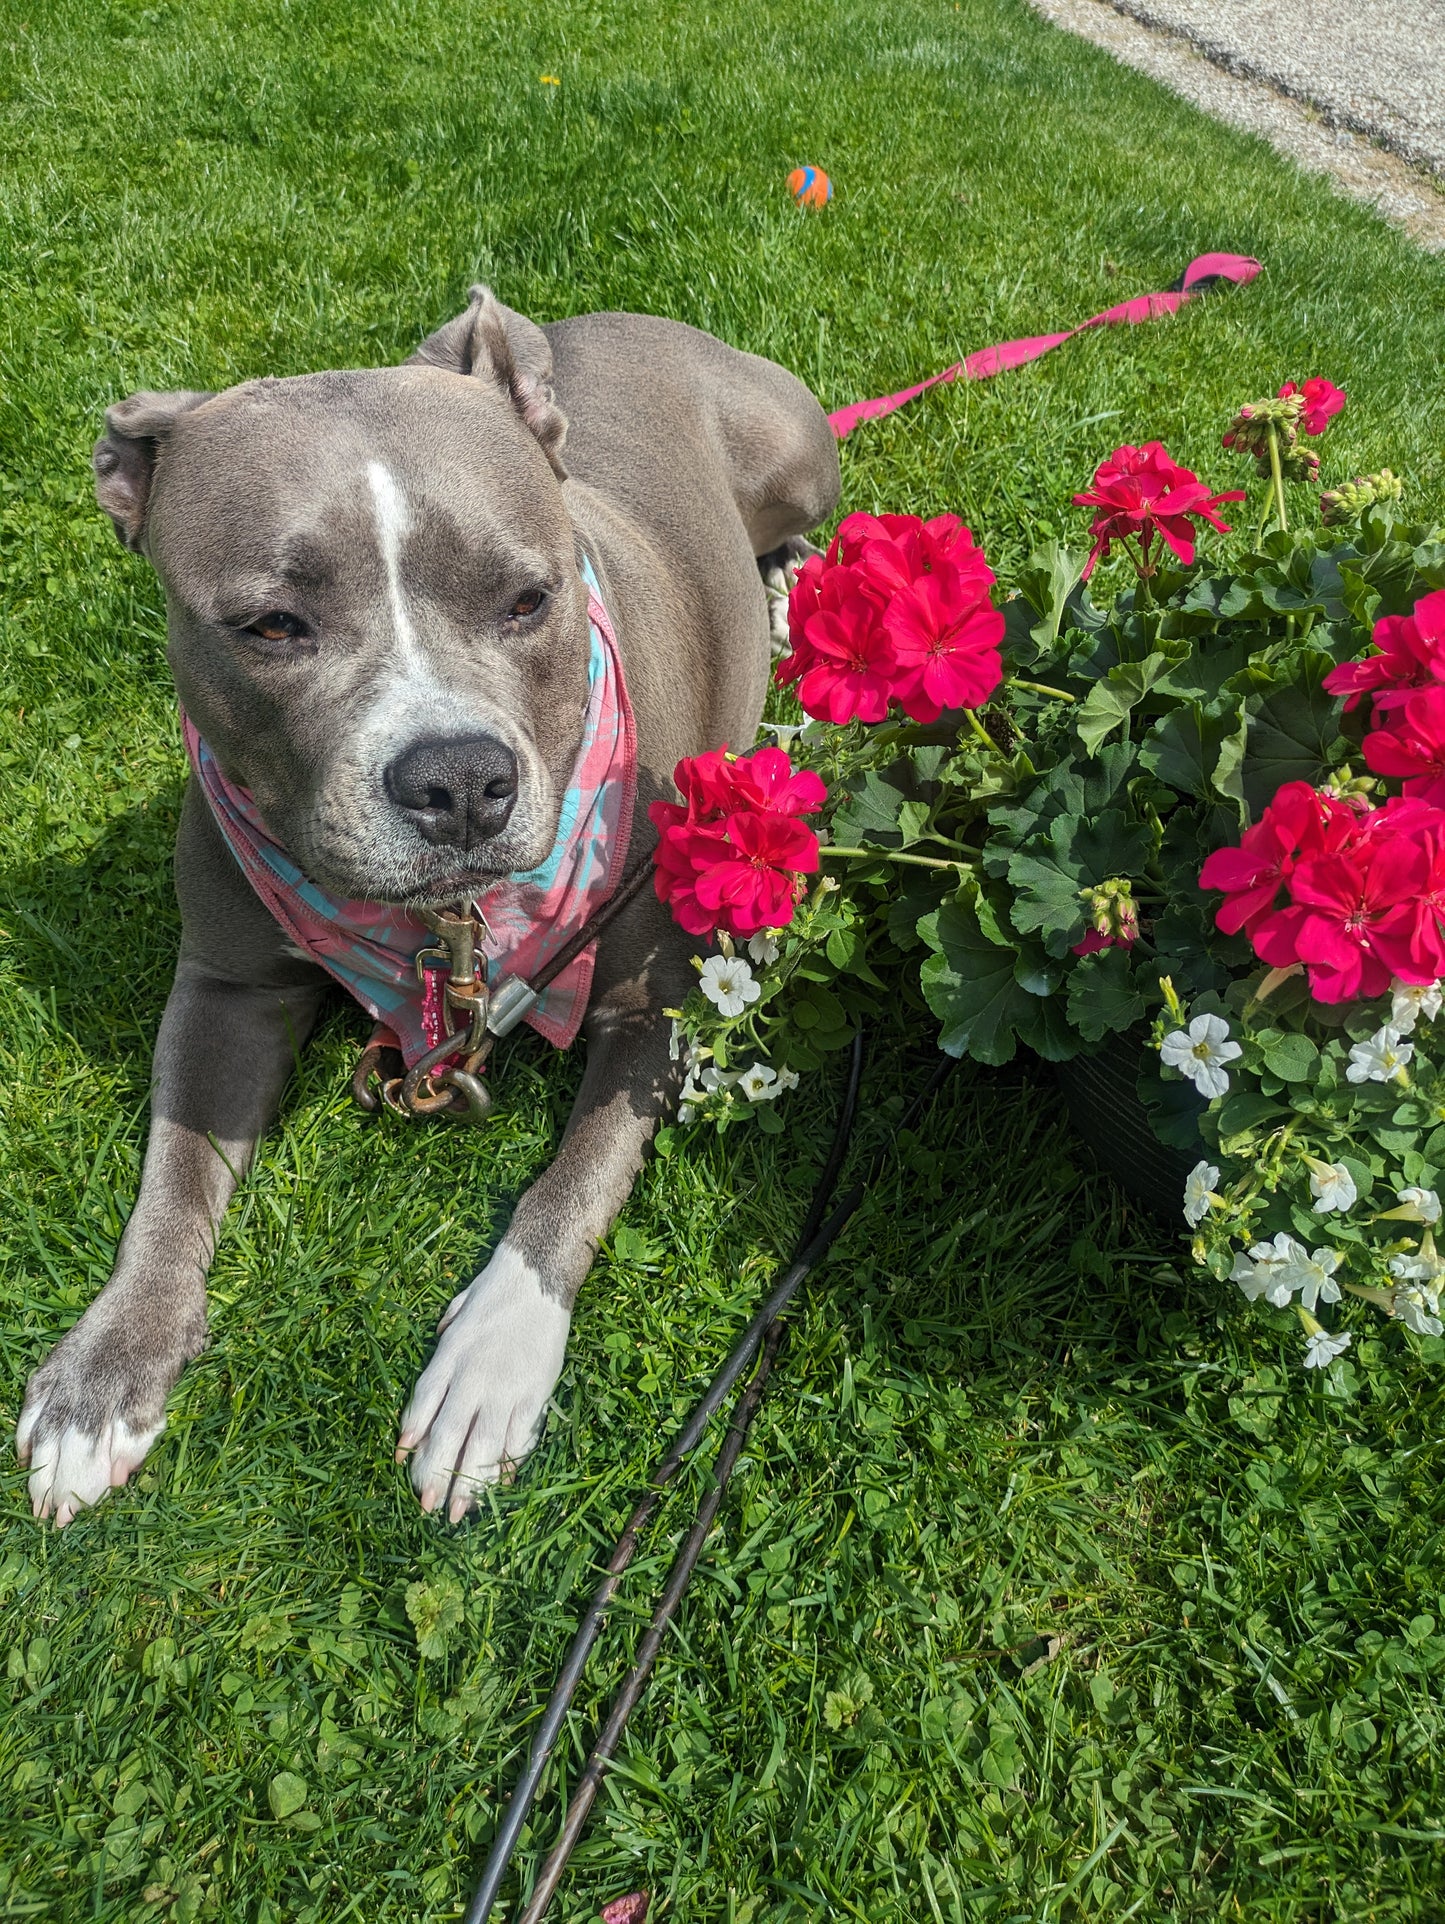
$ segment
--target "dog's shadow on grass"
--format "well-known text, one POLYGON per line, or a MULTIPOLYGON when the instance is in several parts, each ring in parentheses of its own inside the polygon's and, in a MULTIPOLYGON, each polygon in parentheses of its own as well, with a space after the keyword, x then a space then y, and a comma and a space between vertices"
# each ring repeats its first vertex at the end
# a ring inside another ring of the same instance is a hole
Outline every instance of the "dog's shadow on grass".
POLYGON ((178 778, 148 801, 115 814, 84 848, 54 861, 34 860, 0 870, 0 901, 16 984, 44 1014, 35 1043, 58 1045, 89 1060, 105 1061, 145 1079, 178 948, 180 925, 173 884, 173 847, 184 782, 178 778))

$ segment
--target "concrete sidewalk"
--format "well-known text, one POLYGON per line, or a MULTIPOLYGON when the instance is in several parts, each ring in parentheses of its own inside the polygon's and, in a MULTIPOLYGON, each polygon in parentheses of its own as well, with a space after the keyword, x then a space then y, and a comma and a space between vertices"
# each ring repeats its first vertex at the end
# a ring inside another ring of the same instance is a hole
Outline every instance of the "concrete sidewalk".
POLYGON ((1111 0, 1117 10, 1149 26, 1180 34, 1216 65, 1245 78, 1264 81, 1286 95, 1314 107, 1328 124, 1366 136, 1410 163, 1445 177, 1445 4, 1440 0, 1347 0, 1347 4, 1320 4, 1320 0, 1111 0))
POLYGON ((1356 0, 1326 6, 1319 0, 1031 0, 1037 12, 1159 81, 1213 116, 1262 137, 1302 167, 1330 175, 1339 191, 1368 204, 1430 251, 1445 251, 1445 0, 1356 0))

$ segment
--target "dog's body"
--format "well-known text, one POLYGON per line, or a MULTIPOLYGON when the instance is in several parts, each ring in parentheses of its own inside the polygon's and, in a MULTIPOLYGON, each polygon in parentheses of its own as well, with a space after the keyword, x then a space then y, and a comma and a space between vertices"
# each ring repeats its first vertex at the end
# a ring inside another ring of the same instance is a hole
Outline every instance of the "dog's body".
MULTIPOLYGON (((170 659, 185 706, 229 778, 251 791, 270 831, 323 887, 368 900, 451 903, 541 861, 552 846, 587 692, 586 556, 616 631, 637 726, 638 790, 632 861, 651 845, 646 803, 667 795, 678 758, 754 738, 766 682, 769 619, 757 561, 830 515, 839 491, 836 445, 818 404, 792 375, 676 323, 625 315, 592 315, 540 329, 476 289, 470 306, 399 368, 250 383, 217 396, 140 394, 110 411, 96 455, 97 493, 127 545, 149 554, 167 590, 170 659)), ((206 1338, 205 1278, 218 1224, 318 1012, 329 978, 293 947, 253 892, 193 780, 184 802, 175 871, 183 921, 181 956, 156 1047, 151 1130, 141 1188, 111 1282, 30 1380, 17 1438, 36 1513, 63 1522, 130 1476, 161 1429, 168 1390, 206 1338)), ((525 1193, 492 1260, 447 1309, 438 1346, 403 1416, 400 1443, 423 1507, 463 1515, 476 1489, 532 1447, 561 1366, 572 1307, 597 1245, 625 1200, 672 1085, 664 1007, 688 992, 690 944, 646 890, 605 930, 586 1019, 587 1070, 556 1160, 525 1193)))

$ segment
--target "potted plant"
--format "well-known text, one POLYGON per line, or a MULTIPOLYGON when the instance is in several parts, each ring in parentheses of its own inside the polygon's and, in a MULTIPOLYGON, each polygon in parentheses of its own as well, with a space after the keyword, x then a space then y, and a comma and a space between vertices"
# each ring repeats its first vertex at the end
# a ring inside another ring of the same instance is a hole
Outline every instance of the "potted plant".
POLYGON ((1264 482, 1253 526, 1234 534, 1220 512, 1247 491, 1213 492, 1156 443, 1114 450, 1074 502, 1091 513, 1088 550, 1045 545, 1002 596, 978 544, 955 517, 851 515, 797 576, 778 679, 808 719, 773 727, 775 744, 740 757, 724 751, 679 765, 679 802, 658 804, 657 890, 686 928, 717 943, 675 1022, 675 1049, 687 1061, 680 1122, 780 1129, 776 1098, 841 1046, 881 995, 898 1000, 952 1054, 1002 1064, 1021 1046, 1061 1069, 1077 1120, 1105 1102, 1101 1141, 1135 1131, 1126 1172, 1184 1223, 1195 1258, 1255 1301, 1301 1318, 1309 1363, 1328 1364, 1350 1337, 1324 1333, 1319 1306, 1353 1297, 1423 1336, 1439 1335, 1436 1172, 1445 1170, 1445 1024, 1436 1049, 1445 941, 1445 531, 1409 525, 1389 471, 1325 493, 1310 526, 1290 525, 1290 496, 1319 481, 1314 447, 1345 398, 1324 380, 1242 407, 1223 440, 1264 482), (1116 553, 1127 560, 1107 595, 1094 571, 1116 553))

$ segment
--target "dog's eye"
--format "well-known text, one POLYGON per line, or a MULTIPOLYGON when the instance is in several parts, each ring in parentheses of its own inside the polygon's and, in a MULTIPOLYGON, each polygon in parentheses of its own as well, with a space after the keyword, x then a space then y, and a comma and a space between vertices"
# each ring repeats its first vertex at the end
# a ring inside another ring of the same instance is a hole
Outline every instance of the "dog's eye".
POLYGON ((273 611, 248 625, 248 631, 269 642, 275 643, 303 638, 308 631, 304 622, 289 613, 278 611, 273 611))
POLYGON ((543 589, 529 589, 516 599, 509 611, 508 620, 522 620, 534 614, 541 608, 547 597, 543 589))

